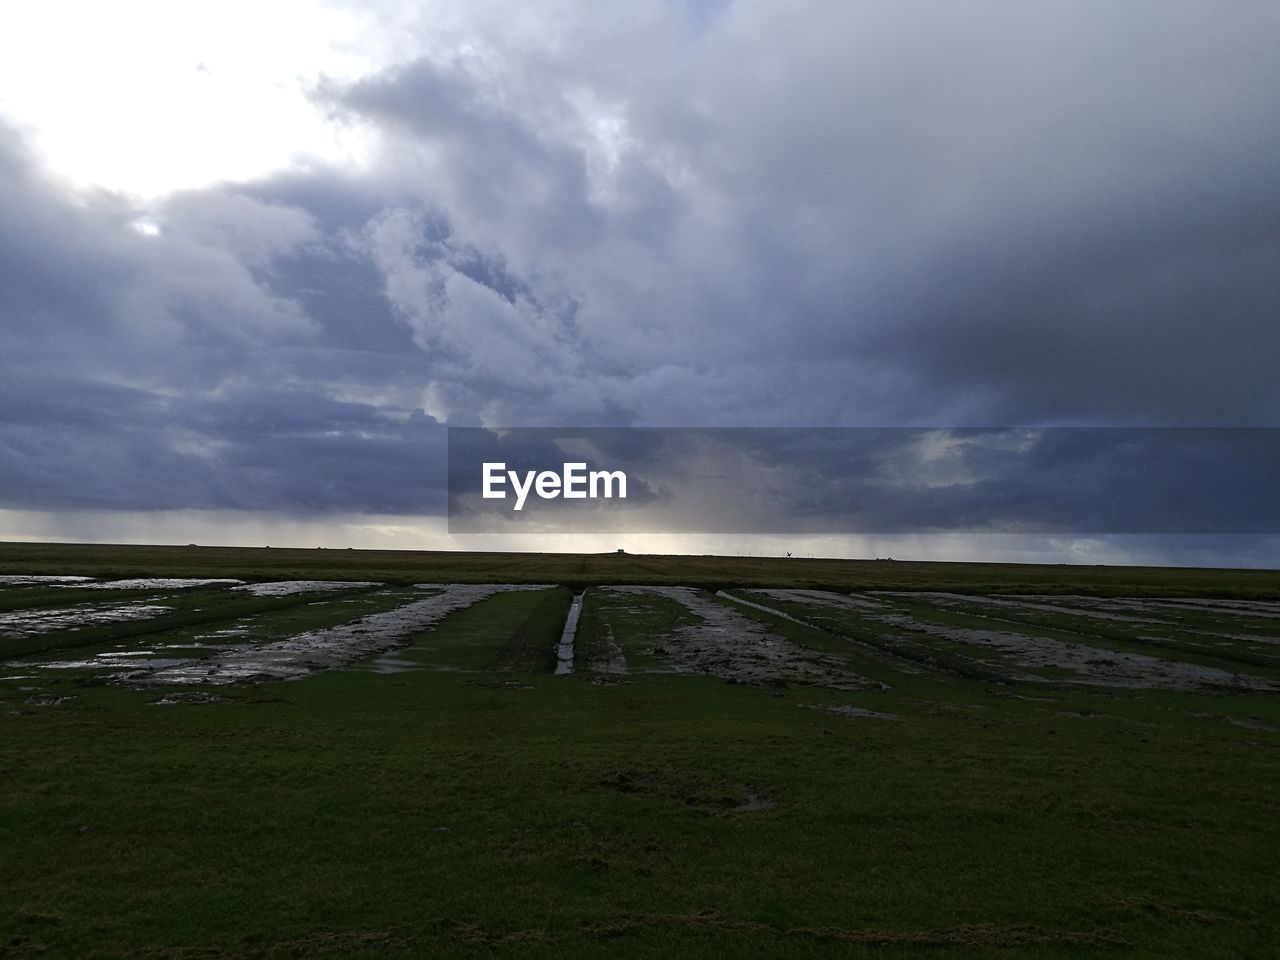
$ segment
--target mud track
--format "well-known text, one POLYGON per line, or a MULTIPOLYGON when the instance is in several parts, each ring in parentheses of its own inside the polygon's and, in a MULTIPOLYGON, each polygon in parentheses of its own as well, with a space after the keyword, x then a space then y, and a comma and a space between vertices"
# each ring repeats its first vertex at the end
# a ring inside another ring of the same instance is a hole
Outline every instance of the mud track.
MULTIPOLYGON (((876 621, 901 630, 959 643, 991 648, 1025 669, 1056 668, 1072 672, 1076 676, 1052 680, 1102 686, 1180 690, 1234 690, 1254 692, 1274 692, 1280 687, 1269 680, 1188 662, 1110 650, 1093 646, 1007 631, 952 627, 920 622, 906 615, 886 614, 873 617, 876 621)), ((1030 674, 1018 674, 1013 679, 1044 682, 1047 678, 1030 674)), ((1002 670, 1000 663, 979 661, 996 670, 1002 670)))
POLYGON ((23 610, 0 614, 0 638, 10 639, 25 638, 38 634, 153 618, 173 610, 170 606, 138 602, 112 605, 82 605, 70 608, 23 610))
POLYGON ((128 685, 149 687, 162 685, 221 684, 293 679, 321 670, 347 666, 373 654, 384 653, 405 644, 412 635, 432 628, 451 614, 499 592, 540 589, 545 586, 484 584, 444 586, 439 593, 386 612, 372 614, 346 623, 262 645, 236 647, 215 656, 153 670, 132 672, 119 679, 128 685))
POLYGON ((763 686, 798 684, 845 690, 880 690, 882 684, 855 674, 842 658, 805 648, 771 632, 762 624, 692 588, 667 586, 610 586, 599 589, 626 594, 656 594, 680 603, 701 622, 694 625, 680 626, 657 639, 656 653, 667 658, 677 672, 715 676, 742 683, 763 686))

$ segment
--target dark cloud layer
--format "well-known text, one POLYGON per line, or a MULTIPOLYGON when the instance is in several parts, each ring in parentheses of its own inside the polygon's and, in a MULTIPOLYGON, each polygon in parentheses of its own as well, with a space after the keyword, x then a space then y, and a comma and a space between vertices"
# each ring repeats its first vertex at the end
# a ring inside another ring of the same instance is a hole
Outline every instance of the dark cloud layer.
POLYGON ((15 132, 0 130, 0 507, 194 508, 439 514, 444 424, 573 425, 1280 425, 1280 127, 1272 118, 1280 79, 1280 15, 1272 3, 1241 3, 1223 11, 1187 0, 914 5, 868 2, 822 7, 742 0, 731 4, 568 4, 538 32, 517 31, 488 5, 476 4, 467 48, 412 57, 353 83, 317 82, 314 101, 337 121, 377 130, 382 147, 368 168, 314 168, 172 196, 144 211, 119 195, 74 195, 44 179, 15 132), (157 237, 133 229, 142 217, 160 227, 157 237))
POLYGON ((1086 536, 1126 534, 1280 535, 1280 506, 1273 493, 1280 470, 1280 430, 1269 428, 1055 428, 1042 429, 792 428, 610 428, 454 429, 449 432, 449 522, 451 532, 510 532, 519 528, 582 533, 615 531, 792 534, 1014 533, 1086 536), (509 470, 527 486, 529 473, 559 472, 565 463, 582 463, 582 471, 620 471, 628 486, 625 499, 542 497, 532 490, 518 506, 509 470), (500 497, 482 497, 486 465, 500 464, 500 497))

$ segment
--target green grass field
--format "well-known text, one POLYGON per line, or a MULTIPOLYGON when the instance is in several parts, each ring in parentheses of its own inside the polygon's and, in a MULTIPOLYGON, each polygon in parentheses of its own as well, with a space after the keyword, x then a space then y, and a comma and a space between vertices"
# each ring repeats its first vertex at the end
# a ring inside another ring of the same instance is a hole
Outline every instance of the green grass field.
POLYGON ((1280 572, 626 556, 514 555, 1 544, 0 574, 370 580, 389 585, 261 598, 219 587, 114 591, 11 584, 0 591, 0 951, 16 957, 256 958, 261 957, 1266 957, 1280 934, 1274 851, 1280 847, 1280 623, 1265 606, 1126 606, 1114 596, 1280 599, 1280 572), (112 658, 208 658, 375 615, 434 593, 413 583, 543 583, 551 588, 491 594, 379 653, 295 681, 171 687, 120 682, 112 658), (755 636, 829 674, 861 679, 843 689, 750 673, 756 653, 734 660, 755 636), (149 618, 39 631, 7 616, 124 605, 168 607, 149 618), (551 675, 570 592, 586 586, 571 676, 551 675), (1000 607, 981 598, 988 593, 1083 594, 1103 600, 1000 607), (751 591, 763 586, 854 592, 862 606, 751 591), (687 585, 701 615, 670 595, 608 591, 601 584, 687 585), (1092 652, 1078 663, 1043 658, 1043 650, 1092 652), (1151 673, 1151 684, 1118 684, 1125 670, 1151 673), (927 598, 920 590, 946 590, 969 598, 927 598))

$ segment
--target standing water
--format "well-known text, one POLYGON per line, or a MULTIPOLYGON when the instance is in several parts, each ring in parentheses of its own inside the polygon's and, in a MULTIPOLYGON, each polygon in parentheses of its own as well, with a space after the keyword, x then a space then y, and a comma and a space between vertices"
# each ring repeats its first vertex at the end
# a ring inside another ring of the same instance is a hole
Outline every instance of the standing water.
POLYGON ((554 671, 555 675, 565 675, 573 672, 574 664, 574 644, 578 622, 581 610, 583 593, 576 593, 567 614, 562 635, 557 650, 557 663, 554 671))

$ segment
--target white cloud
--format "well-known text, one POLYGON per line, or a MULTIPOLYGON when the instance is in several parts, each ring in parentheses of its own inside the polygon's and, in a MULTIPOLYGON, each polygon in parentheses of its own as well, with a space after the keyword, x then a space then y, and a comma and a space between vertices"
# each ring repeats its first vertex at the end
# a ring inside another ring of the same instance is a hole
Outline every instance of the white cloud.
POLYGON ((219 181, 251 178, 311 157, 352 163, 367 155, 370 144, 352 131, 331 125, 308 99, 308 91, 321 75, 352 78, 383 63, 380 41, 357 9, 314 0, 220 0, 216 3, 174 3, 163 0, 43 0, 39 3, 4 4, 0 17, 0 115, 30 130, 35 146, 50 168, 79 185, 93 185, 149 197, 219 181))

